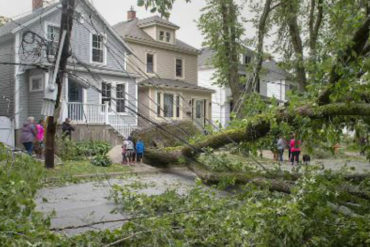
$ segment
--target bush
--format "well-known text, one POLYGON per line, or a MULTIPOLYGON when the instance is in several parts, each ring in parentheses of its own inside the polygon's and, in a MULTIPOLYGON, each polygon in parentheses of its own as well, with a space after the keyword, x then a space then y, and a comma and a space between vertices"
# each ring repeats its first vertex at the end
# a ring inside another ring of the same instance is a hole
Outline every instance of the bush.
POLYGON ((108 167, 108 166, 112 165, 112 163, 108 156, 105 154, 101 155, 103 154, 99 154, 95 156, 91 161, 92 164, 96 166, 108 167))
POLYGON ((97 155, 103 155, 107 154, 111 147, 108 143, 103 142, 99 141, 77 142, 71 141, 68 139, 58 139, 60 140, 57 144, 57 153, 61 158, 61 159, 65 161, 70 160, 80 160, 97 155))

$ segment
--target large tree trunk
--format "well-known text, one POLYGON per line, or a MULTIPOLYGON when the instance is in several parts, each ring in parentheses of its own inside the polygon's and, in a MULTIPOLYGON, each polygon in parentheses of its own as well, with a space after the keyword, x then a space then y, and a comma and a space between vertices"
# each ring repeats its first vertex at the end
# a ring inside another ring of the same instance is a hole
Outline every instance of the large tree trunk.
POLYGON ((304 91, 307 83, 306 75, 306 71, 304 65, 304 58, 302 41, 300 36, 300 32, 298 24, 298 6, 294 5, 299 3, 296 3, 292 1, 288 1, 288 2, 282 6, 286 6, 287 22, 292 45, 294 50, 295 56, 296 61, 295 62, 296 77, 298 84, 298 91, 304 91))
POLYGON ((236 27, 235 27, 237 15, 236 14, 236 10, 234 5, 233 0, 226 1, 220 1, 220 5, 222 14, 222 24, 223 32, 222 32, 224 43, 224 48, 227 52, 228 61, 224 61, 229 64, 227 78, 228 82, 227 83, 230 88, 234 102, 236 102, 240 98, 241 92, 239 77, 238 72, 239 65, 237 44, 236 35, 236 27))
POLYGON ((318 38, 319 30, 322 22, 323 14, 323 0, 311 0, 310 12, 309 23, 309 41, 310 53, 311 59, 315 59, 316 55, 316 46, 318 38), (315 19, 315 12, 317 6, 317 14, 315 19))
MULTIPOLYGON (((217 149, 231 143, 248 142, 252 142, 267 135, 271 128, 269 120, 271 116, 260 115, 248 123, 245 127, 241 128, 223 131, 209 136, 204 140, 191 145, 190 144, 176 149, 175 151, 169 151, 148 149, 145 156, 145 162, 154 166, 176 164, 181 158, 188 162, 195 162, 197 155, 205 151, 205 148, 217 149)), ((327 118, 335 116, 370 116, 370 104, 361 103, 357 104, 337 103, 319 107, 315 107, 308 105, 297 108, 294 112, 290 112, 282 110, 275 115, 276 122, 286 122, 291 124, 297 116, 308 117, 312 119, 318 119, 327 118)))

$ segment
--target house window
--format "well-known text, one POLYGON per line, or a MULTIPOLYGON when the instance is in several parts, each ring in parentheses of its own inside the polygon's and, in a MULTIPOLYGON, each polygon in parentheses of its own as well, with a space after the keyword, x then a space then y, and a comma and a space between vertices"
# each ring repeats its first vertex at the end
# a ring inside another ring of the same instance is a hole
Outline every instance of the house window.
POLYGON ((98 63, 104 63, 104 43, 103 45, 104 37, 101 35, 93 34, 92 37, 92 61, 98 63))
POLYGON ((47 28, 47 41, 48 39, 47 54, 53 56, 54 56, 57 54, 59 38, 60 28, 56 26, 50 25, 48 25, 47 28))
POLYGON ((173 117, 174 105, 174 95, 172 94, 164 94, 163 103, 164 117, 173 117))
POLYGON ((154 55, 152 54, 147 54, 146 63, 147 61, 147 73, 154 73, 154 55))
POLYGON ((157 116, 160 117, 161 115, 161 94, 159 91, 157 94, 157 98, 156 102, 157 106, 157 116))
POLYGON ((102 87, 101 94, 102 98, 101 103, 104 104, 105 104, 107 101, 110 107, 111 105, 111 84, 104 82, 102 82, 102 87))
POLYGON ((251 61, 251 57, 247 56, 244 57, 244 62, 245 64, 249 64, 251 61))
POLYGON ((160 31, 159 34, 159 40, 162 41, 164 40, 164 31, 160 31))
POLYGON ((116 87, 116 111, 119 113, 125 112, 126 111, 125 106, 125 93, 126 95, 125 88, 125 84, 117 84, 116 87))
POLYGON ((180 116, 180 97, 178 94, 176 97, 176 117, 179 118, 180 116))
POLYGON ((166 42, 170 42, 171 40, 171 33, 170 32, 166 32, 166 42))
POLYGON ((176 59, 176 77, 183 77, 183 60, 181 59, 176 59))
POLYGON ((30 92, 35 92, 42 91, 43 89, 43 81, 42 76, 38 76, 36 77, 31 77, 30 80, 30 92))

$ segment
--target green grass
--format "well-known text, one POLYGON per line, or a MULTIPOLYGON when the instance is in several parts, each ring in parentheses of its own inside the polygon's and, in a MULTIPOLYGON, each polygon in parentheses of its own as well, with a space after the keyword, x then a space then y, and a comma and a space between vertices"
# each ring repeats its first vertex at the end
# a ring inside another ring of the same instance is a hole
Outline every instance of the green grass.
POLYGON ((81 180, 88 180, 105 179, 105 174, 114 173, 130 173, 132 168, 118 164, 113 164, 108 167, 95 166, 91 164, 87 159, 83 161, 67 161, 62 165, 56 165, 55 169, 51 169, 46 171, 46 182, 52 184, 75 183, 81 182, 81 180))

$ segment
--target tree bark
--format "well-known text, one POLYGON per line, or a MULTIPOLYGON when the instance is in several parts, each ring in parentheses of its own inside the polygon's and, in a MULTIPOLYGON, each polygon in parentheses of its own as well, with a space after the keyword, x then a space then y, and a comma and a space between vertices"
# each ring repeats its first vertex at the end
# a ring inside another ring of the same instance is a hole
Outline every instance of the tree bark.
POLYGON ((311 0, 310 12, 309 23, 309 41, 310 53, 311 59, 315 59, 316 55, 316 46, 320 27, 322 22, 323 14, 323 8, 322 3, 323 5, 323 0, 316 0, 311 0), (317 7, 317 15, 315 19, 315 11, 317 5, 317 7), (316 6, 316 1, 318 2, 316 6))
POLYGON ((302 41, 300 36, 300 32, 298 24, 298 9, 291 0, 283 6, 286 6, 287 21, 289 32, 296 59, 295 63, 296 77, 298 84, 298 90, 302 92, 304 91, 307 83, 306 75, 306 71, 304 65, 304 58, 302 41))
MULTIPOLYGON (((187 161, 193 161, 196 159, 197 155, 203 152, 205 148, 209 148, 216 149, 231 143, 248 142, 253 142, 265 136, 269 133, 271 127, 268 119, 272 117, 261 115, 248 122, 246 127, 224 131, 209 136, 204 140, 189 146, 189 145, 178 148, 174 151, 170 151, 147 149, 145 157, 145 162, 156 167, 160 164, 164 166, 178 163, 180 159, 184 159, 187 161)), ((357 104, 337 103, 318 107, 314 107, 310 105, 303 106, 298 108, 293 112, 289 112, 285 110, 278 112, 274 117, 278 123, 283 122, 292 123, 297 116, 308 117, 312 119, 319 119, 337 116, 370 116, 370 104, 361 103, 357 104)))

